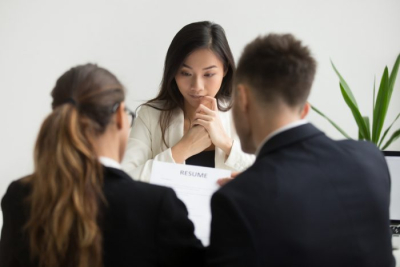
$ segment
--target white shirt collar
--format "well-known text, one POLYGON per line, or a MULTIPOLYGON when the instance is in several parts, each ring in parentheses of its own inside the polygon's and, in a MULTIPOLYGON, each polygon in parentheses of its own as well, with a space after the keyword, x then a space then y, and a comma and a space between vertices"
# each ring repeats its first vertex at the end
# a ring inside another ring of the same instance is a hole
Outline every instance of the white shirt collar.
POLYGON ((255 155, 258 156, 263 146, 273 137, 283 132, 296 127, 303 125, 308 123, 309 122, 303 119, 288 124, 280 128, 279 128, 271 133, 262 141, 260 145, 257 149, 255 155))
POLYGON ((113 168, 122 170, 120 169, 122 169, 121 164, 116 161, 113 159, 106 157, 100 156, 99 159, 100 162, 103 166, 113 168))

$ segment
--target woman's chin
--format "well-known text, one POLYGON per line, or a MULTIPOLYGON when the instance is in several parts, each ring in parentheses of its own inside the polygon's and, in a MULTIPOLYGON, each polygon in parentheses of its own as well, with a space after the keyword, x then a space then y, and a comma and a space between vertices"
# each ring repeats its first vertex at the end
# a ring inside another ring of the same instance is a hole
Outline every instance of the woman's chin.
POLYGON ((196 109, 200 106, 201 102, 201 99, 199 98, 190 98, 192 99, 188 99, 185 101, 187 105, 191 107, 192 108, 196 109))

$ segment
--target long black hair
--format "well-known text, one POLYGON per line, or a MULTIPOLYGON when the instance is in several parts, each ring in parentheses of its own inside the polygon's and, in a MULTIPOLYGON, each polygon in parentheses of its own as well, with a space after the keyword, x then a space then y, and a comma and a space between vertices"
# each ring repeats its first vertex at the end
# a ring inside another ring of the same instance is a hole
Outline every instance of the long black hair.
POLYGON ((207 21, 190 23, 183 27, 174 37, 168 49, 164 65, 164 70, 159 93, 156 97, 143 104, 149 106, 158 110, 162 111, 159 122, 162 133, 162 139, 165 145, 168 146, 165 139, 165 133, 170 123, 171 117, 175 109, 180 108, 184 111, 184 99, 176 84, 175 77, 183 62, 187 56, 196 50, 203 48, 207 48, 214 52, 219 59, 223 62, 225 74, 220 89, 215 97, 220 111, 226 111, 230 109, 232 105, 233 76, 235 69, 234 59, 227 40, 224 30, 220 25, 207 21))

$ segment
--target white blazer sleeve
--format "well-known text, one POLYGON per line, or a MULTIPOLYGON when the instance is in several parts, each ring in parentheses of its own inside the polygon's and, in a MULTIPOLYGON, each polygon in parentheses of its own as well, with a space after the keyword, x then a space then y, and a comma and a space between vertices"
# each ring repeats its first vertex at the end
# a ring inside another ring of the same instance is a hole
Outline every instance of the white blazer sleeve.
POLYGON ((127 147, 122 164, 123 169, 134 179, 140 181, 149 182, 150 178, 153 160, 156 160, 166 162, 175 163, 170 148, 154 156, 153 157, 152 142, 154 137, 152 131, 152 123, 158 123, 158 120, 149 115, 149 107, 142 107, 139 111, 136 119, 129 136, 127 147))
POLYGON ((226 165, 231 168, 235 171, 241 172, 248 168, 248 167, 254 163, 255 157, 254 155, 247 154, 242 151, 240 142, 236 139, 234 139, 230 154, 229 155, 225 161, 225 165, 226 165))
POLYGON ((228 156, 220 149, 216 149, 217 154, 215 160, 216 168, 228 169, 235 172, 241 172, 245 170, 255 162, 255 156, 242 152, 240 141, 237 135, 232 118, 232 115, 230 111, 227 112, 220 112, 220 117, 226 131, 229 136, 234 140, 229 156, 228 156))

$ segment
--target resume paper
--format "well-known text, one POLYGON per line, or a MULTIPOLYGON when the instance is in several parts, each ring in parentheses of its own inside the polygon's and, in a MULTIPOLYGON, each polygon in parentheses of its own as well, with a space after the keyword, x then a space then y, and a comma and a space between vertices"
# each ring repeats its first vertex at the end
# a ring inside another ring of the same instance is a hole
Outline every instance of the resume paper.
POLYGON ((152 173, 151 174, 150 183, 169 187, 173 189, 186 206, 188 210, 189 217, 194 224, 196 236, 201 240, 204 246, 208 246, 210 233, 211 213, 210 203, 212 194, 219 188, 217 180, 221 178, 226 178, 231 176, 231 171, 219 169, 180 164, 167 163, 158 161, 153 161, 152 173))

